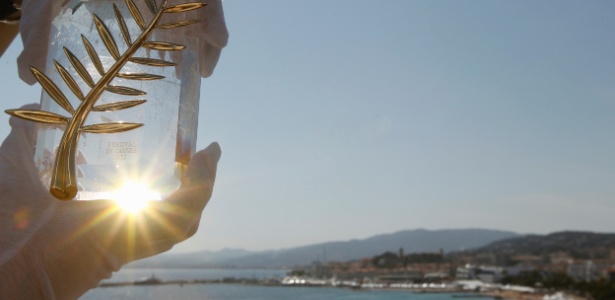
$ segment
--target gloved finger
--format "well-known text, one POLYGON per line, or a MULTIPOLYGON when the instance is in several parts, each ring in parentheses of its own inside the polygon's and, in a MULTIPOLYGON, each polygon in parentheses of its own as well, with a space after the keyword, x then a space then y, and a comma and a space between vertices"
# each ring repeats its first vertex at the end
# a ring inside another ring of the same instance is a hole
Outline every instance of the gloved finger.
POLYGON ((44 70, 47 56, 47 46, 49 42, 50 28, 53 18, 57 15, 61 8, 62 1, 52 1, 24 0, 21 7, 22 15, 20 22, 20 31, 24 47, 22 52, 17 60, 19 75, 23 81, 31 85, 37 82, 30 70, 30 65, 40 70, 44 70))
POLYGON ((193 155, 187 168, 181 188, 172 194, 169 198, 162 201, 153 203, 148 211, 155 212, 155 219, 164 220, 159 224, 164 224, 167 226, 153 226, 151 232, 152 236, 156 236, 158 240, 173 240, 177 242, 184 240, 189 236, 190 231, 198 221, 203 210, 212 195, 217 169, 217 165, 221 155, 221 151, 220 146, 216 143, 212 143, 205 149, 193 155))
MULTIPOLYGON (((219 59, 221 49, 227 45, 229 34, 224 19, 222 4, 220 0, 210 0, 206 1, 200 1, 208 5, 203 8, 182 14, 174 14, 170 16, 165 16, 167 21, 172 22, 183 20, 199 20, 199 23, 182 28, 179 36, 177 30, 156 32, 165 40, 181 44, 186 43, 183 37, 199 37, 199 42, 198 49, 199 61, 200 73, 202 77, 209 77, 212 73, 219 59)), ((180 62, 181 55, 177 53, 171 53, 172 61, 176 62, 180 62)), ((177 0, 168 5, 183 3, 187 0, 177 0)), ((181 70, 176 70, 178 75, 181 70)))
POLYGON ((211 76, 218 62, 221 53, 221 49, 213 46, 203 41, 201 43, 201 52, 199 58, 200 71, 201 77, 206 78, 211 76))
POLYGON ((229 36, 228 30, 225 22, 222 4, 220 0, 213 0, 209 1, 206 1, 207 5, 204 9, 204 14, 202 22, 199 25, 199 32, 202 34, 200 44, 200 70, 201 76, 205 78, 211 76, 219 60, 221 49, 227 45, 229 36))
MULTIPOLYGON (((200 76, 204 78, 211 76, 219 60, 221 53, 221 49, 215 47, 208 43, 204 40, 201 40, 199 44, 199 68, 200 76)), ((183 57, 181 52, 175 52, 170 55, 173 62, 177 64, 176 69, 176 76, 180 77, 182 71, 181 66, 183 57)))
POLYGON ((204 149, 192 156, 189 163, 180 189, 175 192, 167 199, 158 203, 169 206, 165 209, 171 209, 168 213, 169 216, 173 217, 175 222, 187 231, 193 224, 195 220, 200 214, 208 202, 211 196, 216 176, 218 162, 221 156, 221 150, 219 144, 214 142, 204 149))
MULTIPOLYGON (((221 49, 214 46, 209 43, 204 39, 200 39, 198 47, 199 72, 201 77, 206 78, 211 76, 219 60, 221 53, 221 49)), ((182 60, 184 52, 176 51, 170 54, 171 61, 177 64, 175 68, 176 68, 176 76, 181 77, 182 75, 182 60)))
MULTIPOLYGON (((0 147, 0 174, 3 178, 0 182, 0 194, 2 194, 2 210, 0 210, 0 227, 4 229, 0 231, 0 247, 2 251, 0 255, 0 264, 4 263, 18 253, 23 246, 51 217, 53 213, 53 199, 42 183, 34 164, 33 156, 36 137, 36 123, 20 119, 12 116, 9 121, 12 128, 9 134, 0 147)), ((22 107, 22 109, 38 110, 39 106, 34 104, 22 107)))
POLYGON ((213 142, 206 148, 196 153, 191 159, 188 165, 182 184, 182 190, 186 187, 199 186, 207 187, 210 191, 215 181, 217 170, 217 165, 221 156, 221 150, 220 146, 217 142, 213 142))
POLYGON ((188 231, 186 235, 186 238, 189 238, 193 236, 197 231, 199 227, 202 214, 199 214, 199 215, 196 219, 193 225, 188 231))
MULTIPOLYGON (((9 120, 9 123, 12 129, 7 140, 17 139, 32 147, 29 147, 33 154, 34 147, 34 143, 36 139, 36 123, 31 121, 25 120, 17 117, 11 116, 9 120)), ((23 106, 18 109, 22 110, 40 110, 40 105, 35 103, 31 103, 23 106)))
POLYGON ((222 4, 220 0, 212 0, 208 1, 203 1, 208 4, 204 9, 204 15, 200 31, 203 35, 203 39, 212 46, 219 49, 224 48, 228 42, 229 34, 226 26, 222 4))
MULTIPOLYGON (((37 135, 37 126, 35 122, 24 120, 16 117, 12 117, 8 120, 11 127, 11 131, 0 147, 0 154, 2 158, 1 162, 3 167, 9 167, 14 171, 28 172, 36 174, 33 157, 35 144, 37 135)), ((21 107, 20 109, 31 110, 40 110, 40 104, 30 104, 21 107)))
MULTIPOLYGON (((205 7, 182 14, 169 15, 165 16, 164 15, 165 21, 170 20, 177 21, 181 19, 188 20, 199 20, 199 23, 186 27, 188 33, 197 32, 197 35, 215 47, 220 48, 225 47, 228 41, 229 33, 225 21, 222 0, 202 0, 198 2, 206 3, 205 7)), ((168 2, 168 6, 183 3, 191 1, 187 0, 173 0, 168 2)))

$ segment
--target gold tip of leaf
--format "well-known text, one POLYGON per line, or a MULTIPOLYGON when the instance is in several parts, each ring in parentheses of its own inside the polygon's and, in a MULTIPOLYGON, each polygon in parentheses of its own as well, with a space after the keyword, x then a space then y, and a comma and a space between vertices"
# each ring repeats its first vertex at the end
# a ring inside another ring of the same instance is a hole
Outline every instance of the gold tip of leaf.
POLYGON ((129 9, 129 10, 133 17, 135 21, 141 30, 146 30, 146 25, 140 12, 135 4, 132 0, 127 0, 125 1, 129 9))
POLYGON ((157 9, 155 1, 151 0, 144 0, 144 1, 146 4, 151 13, 155 15, 157 13, 157 9))
POLYGON ((132 43, 129 31, 124 19, 120 12, 115 3, 113 5, 114 11, 120 30, 121 33, 126 45, 130 46, 132 43))
POLYGON ((73 108, 67 99, 64 95, 51 79, 35 68, 31 67, 32 74, 33 74, 42 87, 47 93, 57 104, 71 114, 75 113, 73 108))
POLYGON ((70 121, 67 117, 46 111, 32 110, 8 109, 10 110, 5 110, 5 113, 9 114, 9 115, 23 119, 40 123, 53 124, 66 124, 70 121))
POLYGON ((106 104, 95 106, 91 109, 94 111, 100 112, 105 111, 114 111, 121 110, 133 107, 142 104, 146 102, 146 100, 132 100, 128 101, 124 101, 106 104))
POLYGON ((117 94, 131 96, 137 96, 146 95, 146 92, 136 89, 128 87, 122 86, 118 86, 110 85, 105 88, 106 91, 117 94))
POLYGON ((156 41, 147 41, 142 44, 143 47, 157 50, 166 51, 173 51, 182 50, 186 48, 186 46, 178 44, 156 41))
POLYGON ((207 5, 204 3, 196 2, 192 2, 194 3, 187 3, 175 5, 163 9, 164 14, 165 13, 176 13, 189 11, 201 8, 207 5))
POLYGON ((86 51, 88 54, 91 60, 98 72, 101 76, 104 76, 105 72, 104 68, 100 59, 97 53, 94 48, 89 41, 83 34, 82 36, 82 40, 86 49, 86 51))
POLYGON ((94 82, 91 76, 83 65, 75 55, 69 50, 65 47, 64 46, 64 51, 67 57, 77 72, 80 76, 86 83, 88 86, 92 87, 94 86, 94 82))
POLYGON ((96 27, 101 39, 111 55, 115 60, 118 60, 120 56, 119 51, 111 33, 102 20, 95 14, 93 14, 94 19, 96 27))
POLYGON ((65 82, 71 90, 76 97, 80 100, 84 100, 84 96, 79 86, 68 72, 60 63, 55 60, 53 60, 55 66, 59 73, 61 77, 65 82))
POLYGON ((187 21, 183 21, 168 23, 157 25, 156 28, 163 29, 172 29, 176 28, 190 25, 195 24, 200 22, 200 20, 185 20, 187 21))
POLYGON ((81 127, 81 132, 98 133, 116 133, 123 132, 135 129, 140 127, 145 124, 139 123, 129 123, 115 122, 113 123, 102 123, 85 126, 81 127))
POLYGON ((119 78, 131 80, 139 80, 143 81, 150 80, 155 80, 164 79, 165 77, 166 76, 152 74, 142 73, 118 73, 117 77, 119 78))
POLYGON ((170 66, 174 66, 177 64, 175 63, 158 59, 147 58, 141 57, 134 57, 129 59, 129 61, 140 64, 151 66, 157 66, 161 67, 170 66))

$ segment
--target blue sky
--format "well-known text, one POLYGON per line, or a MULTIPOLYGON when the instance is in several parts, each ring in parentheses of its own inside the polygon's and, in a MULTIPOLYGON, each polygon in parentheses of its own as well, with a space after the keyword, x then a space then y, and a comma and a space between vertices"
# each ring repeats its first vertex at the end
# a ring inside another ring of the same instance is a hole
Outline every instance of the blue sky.
MULTIPOLYGON (((522 233, 545 233, 562 230, 615 231, 615 104, 615 4, 608 1, 377 1, 355 0, 272 1, 225 0, 224 7, 231 38, 212 77, 203 80, 198 145, 203 148, 211 141, 219 141, 223 150, 215 192, 196 236, 172 251, 188 251, 231 247, 255 250, 289 247, 332 240, 344 240, 414 228, 440 229, 474 227, 511 230, 522 233)), ((39 101, 40 87, 29 87, 17 79, 15 60, 22 46, 18 39, 0 60, 3 96, 1 110, 39 101)), ((0 130, 2 137, 8 133, 8 117, 3 115, 0 130)))

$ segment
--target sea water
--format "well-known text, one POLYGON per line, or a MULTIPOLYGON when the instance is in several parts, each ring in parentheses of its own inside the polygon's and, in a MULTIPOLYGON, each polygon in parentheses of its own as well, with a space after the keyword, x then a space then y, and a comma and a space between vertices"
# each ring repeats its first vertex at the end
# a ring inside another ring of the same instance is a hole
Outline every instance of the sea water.
MULTIPOLYGON (((171 299, 178 300, 183 299, 258 300, 274 299, 289 300, 343 299, 352 300, 382 300, 386 299, 433 300, 453 300, 457 294, 441 293, 415 293, 405 290, 364 289, 354 290, 344 288, 324 287, 298 287, 268 286, 233 284, 185 284, 183 285, 162 285, 107 287, 101 287, 91 290, 81 298, 86 300, 129 299, 150 299, 154 300, 171 299)), ((154 275, 164 281, 172 280, 221 279, 230 277, 251 279, 282 278, 288 270, 233 269, 122 269, 104 282, 126 282, 154 275)), ((471 297, 465 293, 463 299, 472 300, 486 299, 483 297, 471 297)))

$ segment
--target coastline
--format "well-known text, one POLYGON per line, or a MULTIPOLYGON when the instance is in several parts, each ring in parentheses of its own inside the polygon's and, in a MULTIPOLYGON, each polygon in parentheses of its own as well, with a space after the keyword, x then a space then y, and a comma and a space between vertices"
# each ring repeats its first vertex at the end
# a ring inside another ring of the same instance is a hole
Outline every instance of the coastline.
POLYGON ((452 294, 452 298, 485 298, 505 300, 589 300, 583 297, 561 293, 562 292, 551 295, 539 292, 535 292, 495 289, 479 291, 479 290, 465 289, 458 285, 450 284, 395 284, 373 283, 359 283, 355 281, 307 280, 289 281, 288 277, 283 280, 269 278, 267 279, 243 278, 204 279, 182 280, 162 280, 152 276, 135 281, 113 282, 102 282, 98 288, 132 286, 177 285, 182 286, 186 285, 205 284, 253 285, 254 286, 275 286, 292 288, 299 287, 304 287, 323 288, 323 287, 348 289, 360 291, 361 290, 387 290, 406 291, 412 293, 419 293, 430 294, 441 293, 452 294))
POLYGON ((493 299, 512 300, 557 300, 561 299, 570 300, 588 300, 588 298, 582 297, 575 295, 568 294, 562 293, 556 293, 552 295, 541 293, 535 293, 531 294, 523 292, 513 291, 489 291, 482 294, 495 298, 493 299))

